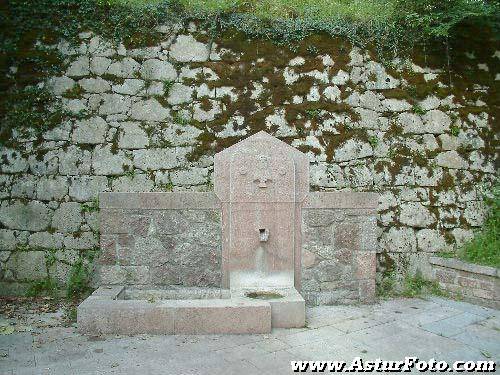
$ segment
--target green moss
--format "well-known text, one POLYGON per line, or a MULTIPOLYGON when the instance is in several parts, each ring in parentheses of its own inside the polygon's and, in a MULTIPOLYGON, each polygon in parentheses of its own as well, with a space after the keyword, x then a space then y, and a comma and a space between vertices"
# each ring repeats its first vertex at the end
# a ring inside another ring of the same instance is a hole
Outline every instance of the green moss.
POLYGON ((92 275, 92 267, 91 262, 86 262, 84 258, 80 257, 73 265, 70 271, 68 280, 66 284, 66 297, 71 298, 84 297, 90 294, 92 290, 90 286, 91 279, 92 275))
POLYGON ((33 134, 41 140, 41 134, 46 131, 49 130, 62 123, 70 114, 64 110, 60 101, 56 98, 46 89, 33 86, 30 86, 20 90, 16 89, 0 99, 0 107, 2 115, 2 126, 0 132, 0 144, 11 147, 17 146, 13 138, 13 131, 16 131, 25 136, 33 134))
POLYGON ((95 199, 90 202, 84 203, 81 204, 81 212, 84 213, 88 213, 99 212, 99 201, 97 197, 95 199))
POLYGON ((419 270, 413 276, 407 272, 404 276, 401 283, 397 278, 396 273, 392 271, 384 275, 380 282, 377 284, 376 293, 380 298, 397 297, 406 297, 410 298, 421 297, 429 295, 443 296, 447 297, 451 296, 446 291, 442 290, 437 282, 424 278, 419 270))
POLYGON ((445 171, 444 170, 443 175, 443 176, 438 183, 438 184, 436 188, 437 191, 445 191, 454 189, 456 185, 455 184, 455 179, 449 172, 445 171))
POLYGON ((31 297, 48 296, 55 297, 58 295, 58 291, 59 287, 57 283, 52 277, 47 277, 42 279, 33 281, 30 284, 26 292, 26 296, 31 297))
POLYGON ((81 98, 84 92, 84 91, 80 85, 76 85, 73 87, 74 88, 67 91, 61 95, 65 98, 70 99, 76 99, 81 98))

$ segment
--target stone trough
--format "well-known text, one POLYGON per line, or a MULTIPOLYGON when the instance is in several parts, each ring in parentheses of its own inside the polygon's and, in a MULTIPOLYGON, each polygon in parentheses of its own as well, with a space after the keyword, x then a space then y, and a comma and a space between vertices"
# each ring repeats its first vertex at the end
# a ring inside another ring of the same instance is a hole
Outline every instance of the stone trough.
POLYGON ((309 193, 309 163, 306 155, 264 132, 260 132, 216 155, 214 166, 214 193, 103 193, 100 198, 101 216, 101 252, 96 272, 99 288, 78 307, 78 321, 80 332, 90 334, 200 334, 223 333, 268 333, 272 327, 289 328, 305 326, 305 295, 316 301, 324 297, 325 290, 302 291, 303 262, 306 242, 308 249, 314 248, 326 259, 341 255, 337 266, 332 262, 320 275, 342 275, 337 284, 329 283, 333 293, 347 285, 350 293, 357 301, 371 302, 374 292, 375 262, 375 211, 377 195, 369 193, 309 193), (345 239, 346 226, 352 228, 345 239), (306 217, 303 212, 317 212, 306 217))

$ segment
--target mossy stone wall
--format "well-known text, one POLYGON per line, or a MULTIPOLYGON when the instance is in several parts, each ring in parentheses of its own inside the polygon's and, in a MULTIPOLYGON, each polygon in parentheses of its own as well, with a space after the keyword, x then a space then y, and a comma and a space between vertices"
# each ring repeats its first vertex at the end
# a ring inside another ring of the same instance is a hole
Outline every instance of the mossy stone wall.
POLYGON ((141 191, 212 190, 213 154, 262 129, 306 153, 310 157, 312 190, 328 191, 341 190, 376 191, 380 193, 378 224, 378 275, 394 270, 399 275, 419 269, 425 274, 430 269, 428 257, 436 252, 452 250, 472 236, 474 229, 482 225, 486 212, 481 196, 494 184, 498 163, 498 92, 500 49, 487 42, 478 49, 475 43, 465 43, 450 62, 445 55, 416 52, 413 58, 381 62, 370 49, 355 48, 346 41, 319 35, 309 37, 291 49, 267 41, 251 40, 232 30, 215 39, 193 24, 159 27, 151 47, 133 48, 111 42, 91 33, 82 33, 77 45, 52 40, 46 47, 63 55, 65 68, 41 83, 57 97, 69 117, 44 132, 14 129, 1 148, 0 189, 0 294, 21 294, 36 281, 49 278, 62 285, 67 282, 74 264, 91 263, 98 248, 98 212, 95 201, 100 191, 141 191))

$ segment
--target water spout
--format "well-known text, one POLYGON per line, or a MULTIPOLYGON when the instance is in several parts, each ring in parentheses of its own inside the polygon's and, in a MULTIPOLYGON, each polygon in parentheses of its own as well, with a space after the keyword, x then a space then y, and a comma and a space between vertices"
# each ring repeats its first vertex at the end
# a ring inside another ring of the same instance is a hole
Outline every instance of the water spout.
POLYGON ((259 229, 259 238, 260 242, 267 242, 269 237, 269 231, 266 229, 259 229))

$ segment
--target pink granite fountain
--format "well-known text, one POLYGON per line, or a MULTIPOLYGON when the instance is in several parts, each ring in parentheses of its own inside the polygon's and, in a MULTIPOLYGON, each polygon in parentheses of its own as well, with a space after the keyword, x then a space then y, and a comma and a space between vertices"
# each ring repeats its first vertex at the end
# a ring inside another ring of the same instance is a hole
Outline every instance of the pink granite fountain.
MULTIPOLYGON (((147 333, 158 334, 257 333, 271 332, 272 327, 290 328, 305 326, 305 301, 301 294, 301 267, 303 210, 306 200, 309 196, 308 210, 338 205, 337 195, 310 196, 308 156, 264 132, 260 132, 215 155, 214 172, 214 193, 175 192, 169 193, 103 193, 100 198, 101 214, 101 255, 97 265, 96 276, 97 290, 78 307, 78 323, 81 333, 98 334, 108 333, 133 334, 147 333), (185 280, 168 278, 175 272, 170 263, 161 260, 180 247, 174 244, 169 248, 155 241, 155 236, 162 238, 162 232, 176 232, 176 238, 189 238, 189 226, 182 222, 158 220, 166 212, 189 212, 190 217, 204 211, 220 212, 220 263, 215 262, 213 271, 196 278, 197 266, 201 270, 202 264, 194 258, 190 265, 189 248, 184 247, 179 256, 184 258, 178 265, 195 274, 185 280), (202 282, 220 270, 220 282, 217 287, 205 287, 202 282)), ((369 264, 374 266, 375 251, 371 251, 369 264)), ((360 192, 362 201, 367 201, 367 196, 360 192)))

